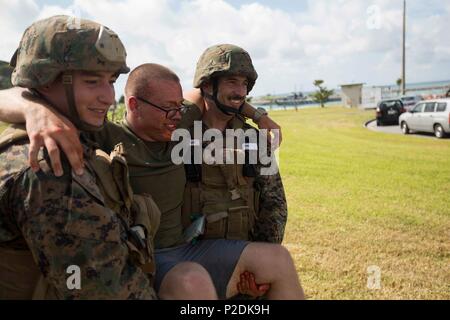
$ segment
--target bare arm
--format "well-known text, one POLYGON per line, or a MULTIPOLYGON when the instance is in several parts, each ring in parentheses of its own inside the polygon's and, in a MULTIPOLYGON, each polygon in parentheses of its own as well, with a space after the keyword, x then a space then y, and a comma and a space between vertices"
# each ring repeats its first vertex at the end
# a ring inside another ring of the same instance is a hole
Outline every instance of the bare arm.
MULTIPOLYGON (((260 129, 266 129, 270 132, 274 133, 276 139, 278 139, 278 143, 275 145, 281 145, 282 136, 281 131, 281 127, 268 116, 262 116, 258 121, 254 121, 260 129)), ((202 98, 200 89, 193 89, 184 93, 184 98, 195 104, 201 111, 202 113, 204 112, 205 104, 203 97, 202 98)), ((256 109, 253 106, 246 102, 244 105, 242 112, 242 115, 253 120, 254 120, 254 117, 256 109)))
POLYGON ((50 157, 54 173, 57 177, 63 174, 60 156, 60 147, 66 155, 74 171, 80 176, 83 172, 83 152, 77 130, 71 122, 41 100, 30 94, 28 90, 20 88, 13 88, 6 90, 0 90, 0 121, 11 123, 25 123, 30 140, 29 159, 29 164, 34 171, 38 171, 40 168, 37 161, 37 156, 41 147, 46 147, 50 157))
MULTIPOLYGON (((275 139, 272 144, 277 146, 281 145, 282 137, 281 127, 267 115, 262 115, 258 121, 254 120, 254 117, 256 109, 253 106, 246 102, 242 110, 242 114, 246 117, 251 119, 258 125, 259 129, 266 129, 268 132, 273 134, 273 139, 275 139)), ((268 134, 268 139, 270 136, 268 134)))
POLYGON ((24 89, 17 87, 5 90, 0 90, 0 120, 4 122, 11 123, 25 123, 25 117, 22 112, 23 100, 21 96, 24 89))
POLYGON ((193 89, 189 91, 185 91, 183 95, 184 95, 184 99, 185 99, 195 104, 201 111, 203 114, 205 107, 205 103, 203 97, 202 98, 200 89, 193 89))

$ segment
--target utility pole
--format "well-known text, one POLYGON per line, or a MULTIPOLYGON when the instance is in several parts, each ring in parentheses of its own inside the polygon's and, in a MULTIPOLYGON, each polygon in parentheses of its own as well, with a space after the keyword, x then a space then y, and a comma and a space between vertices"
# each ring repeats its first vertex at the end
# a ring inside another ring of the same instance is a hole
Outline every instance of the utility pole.
POLYGON ((403 7, 403 39, 402 58, 402 95, 406 95, 406 78, 405 74, 406 56, 406 0, 404 0, 403 7))

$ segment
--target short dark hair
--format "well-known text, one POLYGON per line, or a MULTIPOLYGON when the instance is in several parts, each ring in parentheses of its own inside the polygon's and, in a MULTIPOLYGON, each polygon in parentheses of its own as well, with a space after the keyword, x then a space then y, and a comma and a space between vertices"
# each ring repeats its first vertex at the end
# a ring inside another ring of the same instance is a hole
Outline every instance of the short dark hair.
POLYGON ((129 75, 125 88, 125 94, 127 97, 132 96, 140 96, 145 97, 148 91, 149 83, 153 81, 159 81, 164 80, 169 81, 180 82, 179 78, 173 71, 166 67, 158 64, 150 63, 146 63, 148 64, 143 64, 133 69, 129 75))

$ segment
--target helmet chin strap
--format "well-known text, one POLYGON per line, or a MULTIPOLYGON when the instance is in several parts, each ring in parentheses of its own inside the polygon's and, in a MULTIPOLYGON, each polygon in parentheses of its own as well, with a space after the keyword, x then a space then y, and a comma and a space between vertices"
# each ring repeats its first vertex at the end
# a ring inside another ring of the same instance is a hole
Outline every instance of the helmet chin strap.
POLYGON ((225 105, 219 102, 217 97, 218 93, 218 86, 217 79, 214 79, 212 85, 213 83, 213 95, 207 94, 209 93, 204 92, 205 97, 209 99, 213 100, 219 110, 226 115, 229 116, 240 114, 242 110, 245 103, 245 100, 238 109, 225 105))
POLYGON ((62 78, 62 83, 64 87, 67 101, 69 109, 69 115, 68 113, 69 118, 79 130, 83 131, 92 132, 100 131, 103 127, 104 123, 100 126, 94 126, 82 121, 79 115, 78 111, 76 107, 74 92, 73 87, 73 76, 71 72, 64 72, 62 78))

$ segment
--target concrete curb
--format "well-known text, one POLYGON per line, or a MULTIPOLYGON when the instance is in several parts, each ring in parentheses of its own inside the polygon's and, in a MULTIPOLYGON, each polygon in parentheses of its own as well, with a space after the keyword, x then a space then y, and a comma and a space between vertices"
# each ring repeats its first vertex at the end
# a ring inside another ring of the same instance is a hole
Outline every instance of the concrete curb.
POLYGON ((368 121, 364 124, 365 129, 366 128, 367 128, 368 125, 372 122, 376 121, 376 119, 373 119, 368 121))

